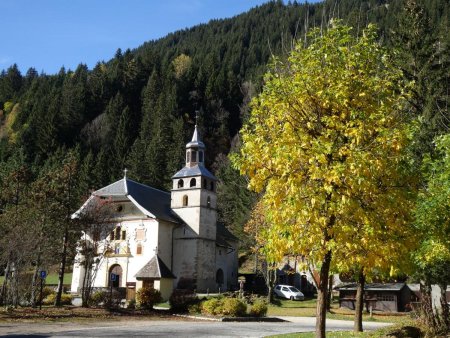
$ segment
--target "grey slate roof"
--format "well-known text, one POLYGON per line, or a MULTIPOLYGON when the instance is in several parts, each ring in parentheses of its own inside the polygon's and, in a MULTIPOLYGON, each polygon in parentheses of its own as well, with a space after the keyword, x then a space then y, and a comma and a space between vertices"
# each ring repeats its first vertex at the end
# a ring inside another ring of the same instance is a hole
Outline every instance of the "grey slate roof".
POLYGON ((195 165, 197 166, 189 167, 185 167, 176 173, 172 178, 178 178, 196 176, 203 176, 215 181, 217 181, 217 178, 207 169, 204 166, 200 165, 195 165))
POLYGON ((175 214, 171 209, 171 194, 167 192, 150 187, 136 182, 127 178, 124 178, 94 192, 93 195, 98 196, 123 196, 129 198, 134 203, 136 203, 158 219, 164 220, 177 223, 181 223, 180 219, 175 214))
POLYGON ((158 255, 156 255, 146 264, 144 266, 135 276, 136 279, 147 279, 147 278, 151 279, 170 278, 174 279, 176 278, 170 270, 164 263, 158 255))
MULTIPOLYGON (((403 283, 367 283, 369 284, 365 284, 364 290, 369 291, 400 291, 407 284, 403 283)), ((349 284, 343 285, 336 287, 336 290, 356 290, 357 288, 357 284, 355 283, 351 283, 349 284)))
POLYGON ((217 222, 216 233, 216 245, 229 248, 233 248, 233 246, 229 243, 230 241, 237 242, 238 240, 225 226, 225 225, 219 222, 217 222))

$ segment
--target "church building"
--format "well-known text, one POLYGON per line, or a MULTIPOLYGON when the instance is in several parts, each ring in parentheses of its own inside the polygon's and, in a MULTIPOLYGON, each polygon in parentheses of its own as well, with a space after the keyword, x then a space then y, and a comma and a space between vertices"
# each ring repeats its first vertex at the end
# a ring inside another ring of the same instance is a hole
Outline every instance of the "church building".
MULTIPOLYGON (((94 267, 96 273, 92 275, 94 288, 116 287, 126 291, 126 299, 133 299, 137 290, 143 286, 152 286, 160 291, 164 299, 168 299, 174 289, 190 289, 199 292, 213 292, 231 290, 237 288, 238 256, 238 240, 222 225, 217 223, 217 214, 216 177, 204 166, 205 154, 205 146, 201 139, 196 125, 192 139, 186 146, 186 157, 185 166, 172 177, 173 185, 170 193, 141 184, 126 177, 105 187, 95 191, 80 209, 71 216, 77 218, 89 204, 101 200, 108 200, 112 209, 110 231, 100 239, 98 251, 100 255, 94 267)), ((82 251, 79 250, 74 264, 71 288, 71 293, 80 293, 85 273, 82 263, 83 259, 82 251)), ((85 233, 83 238, 94 239, 94 234, 85 233)))

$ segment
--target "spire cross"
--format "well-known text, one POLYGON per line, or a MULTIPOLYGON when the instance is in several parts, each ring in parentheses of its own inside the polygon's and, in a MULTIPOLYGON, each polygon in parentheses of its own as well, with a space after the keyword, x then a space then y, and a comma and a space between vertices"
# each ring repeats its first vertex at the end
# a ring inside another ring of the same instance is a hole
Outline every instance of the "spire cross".
POLYGON ((127 176, 128 169, 127 171, 126 167, 123 171, 124 173, 124 178, 128 177, 127 176))
POLYGON ((198 125, 199 111, 197 110, 194 112, 196 113, 195 118, 196 121, 195 122, 196 127, 198 125))

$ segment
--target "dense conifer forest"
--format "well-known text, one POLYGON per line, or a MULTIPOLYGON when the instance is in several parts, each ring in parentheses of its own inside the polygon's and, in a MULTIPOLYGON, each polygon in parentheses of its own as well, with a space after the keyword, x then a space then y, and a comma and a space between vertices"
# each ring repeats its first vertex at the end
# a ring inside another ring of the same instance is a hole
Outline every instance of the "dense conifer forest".
MULTIPOLYGON (((398 54, 399 66, 419 84, 411 115, 422 115, 425 120, 415 150, 418 158, 431 147, 433 137, 448 129, 449 119, 447 107, 449 83, 448 50, 449 40, 448 23, 448 0, 417 0, 419 7, 406 13, 406 0, 332 0, 314 4, 272 1, 233 18, 217 20, 173 33, 158 40, 145 42, 135 50, 118 51, 109 62, 99 62, 92 70, 82 63, 74 70, 62 68, 57 74, 39 73, 32 67, 23 75, 16 65, 2 71, 0 77, 0 210, 10 222, 2 223, 3 234, 14 228, 19 239, 25 236, 30 220, 42 215, 42 227, 33 233, 45 236, 52 232, 56 243, 69 232, 63 230, 49 231, 64 228, 59 221, 45 222, 44 218, 58 215, 67 218, 91 191, 121 178, 126 167, 130 178, 157 188, 170 189, 171 176, 183 166, 185 145, 193 131, 195 111, 200 113, 199 125, 207 148, 207 165, 221 180, 219 191, 220 218, 239 235, 255 197, 245 189, 246 183, 231 166, 227 154, 239 144, 237 134, 248 114, 250 101, 261 89, 266 66, 273 54, 282 58, 291 50, 294 40, 307 41, 306 32, 314 27, 325 28, 330 18, 339 18, 354 28, 354 34, 359 34, 370 21, 378 24, 380 40, 398 54), (35 212, 19 214, 20 204, 34 199, 35 212), (48 213, 49 207, 54 208, 54 215, 48 213)), ((0 262, 20 259, 2 245, 0 262)), ((24 245, 37 245, 32 240, 24 245)), ((54 254, 46 260, 58 259, 54 254)))

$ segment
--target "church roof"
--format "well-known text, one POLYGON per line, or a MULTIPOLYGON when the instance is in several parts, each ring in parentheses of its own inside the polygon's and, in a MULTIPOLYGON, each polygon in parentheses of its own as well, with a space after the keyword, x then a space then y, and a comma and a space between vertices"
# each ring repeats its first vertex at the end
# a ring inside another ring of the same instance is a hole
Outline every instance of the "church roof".
POLYGON ((202 142, 200 138, 200 134, 198 130, 197 125, 195 125, 195 127, 192 139, 189 143, 186 144, 186 148, 196 147, 201 148, 205 148, 205 146, 203 142, 202 142))
POLYGON ((228 242, 230 241, 234 242, 238 241, 238 238, 233 235, 226 227, 223 223, 217 222, 216 233, 216 244, 220 246, 229 248, 233 248, 233 246, 228 242))
MULTIPOLYGON (((111 184, 92 193, 93 196, 106 197, 122 197, 127 198, 139 209, 147 216, 176 223, 180 223, 181 221, 171 209, 171 194, 167 192, 150 187, 136 182, 127 178, 124 178, 111 184)), ((74 215, 78 214, 84 206, 79 210, 74 215)))
POLYGON ((144 265, 144 267, 140 270, 138 272, 135 276, 136 279, 144 279, 148 278, 151 279, 170 278, 174 279, 176 278, 170 270, 164 263, 158 255, 155 255, 148 263, 144 265))
POLYGON ((207 169, 204 166, 200 165, 196 165, 192 167, 189 167, 186 166, 175 174, 172 178, 178 178, 196 176, 203 176, 215 181, 217 181, 217 178, 207 169))

